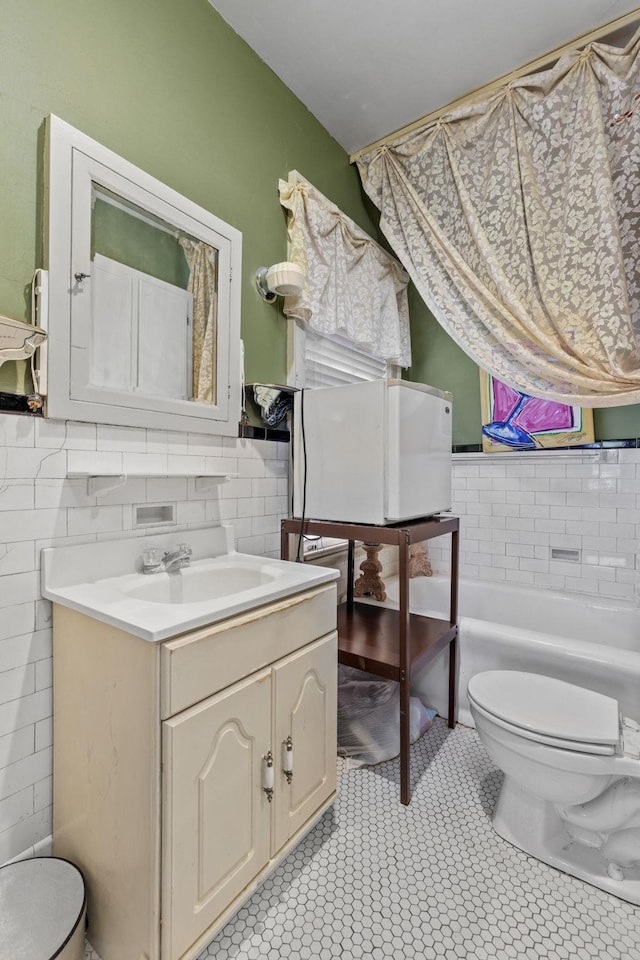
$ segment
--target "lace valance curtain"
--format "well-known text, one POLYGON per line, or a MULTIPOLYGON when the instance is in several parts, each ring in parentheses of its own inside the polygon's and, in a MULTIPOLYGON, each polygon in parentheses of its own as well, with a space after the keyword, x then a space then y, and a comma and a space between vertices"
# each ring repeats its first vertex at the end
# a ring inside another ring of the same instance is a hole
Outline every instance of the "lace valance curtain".
POLYGON ((411 361, 407 288, 409 277, 396 260, 386 252, 336 206, 298 174, 294 174, 291 182, 279 181, 280 202, 288 211, 288 259, 304 267, 307 276, 301 296, 285 297, 284 310, 286 316, 300 320, 320 334, 344 336, 366 352, 406 367, 411 361))
POLYGON ((597 43, 563 58, 550 70, 515 80, 485 102, 458 108, 435 124, 413 132, 362 157, 358 163, 365 190, 381 210, 381 228, 429 307, 451 337, 483 368, 524 392, 582 406, 609 406, 640 402, 640 110, 612 124, 614 118, 638 106, 640 33, 625 50, 597 43))

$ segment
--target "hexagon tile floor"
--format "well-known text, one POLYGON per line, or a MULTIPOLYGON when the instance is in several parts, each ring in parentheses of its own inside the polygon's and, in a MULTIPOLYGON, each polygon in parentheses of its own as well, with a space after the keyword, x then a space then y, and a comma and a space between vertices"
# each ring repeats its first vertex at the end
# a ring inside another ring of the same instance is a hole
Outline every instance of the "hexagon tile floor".
MULTIPOLYGON (((201 954, 198 960, 281 960, 335 960, 378 960, 412 958, 419 960, 575 960, 640 960, 640 910, 578 880, 548 867, 507 844, 493 832, 490 816, 501 785, 501 774, 492 766, 474 731, 460 726, 451 732, 439 718, 429 733, 412 748, 413 798, 409 807, 399 805, 399 765, 397 760, 371 768, 361 768, 341 774, 338 802, 201 954)), ((84 960, 100 960, 89 947, 84 960)))

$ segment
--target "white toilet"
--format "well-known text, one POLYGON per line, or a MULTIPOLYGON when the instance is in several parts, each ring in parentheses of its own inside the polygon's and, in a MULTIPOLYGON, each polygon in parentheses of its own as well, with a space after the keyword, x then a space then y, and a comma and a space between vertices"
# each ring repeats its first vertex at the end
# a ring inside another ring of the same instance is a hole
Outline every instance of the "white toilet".
POLYGON ((635 904, 640 904, 640 724, 620 716, 616 699, 546 676, 502 670, 476 674, 468 684, 469 705, 480 737, 492 761, 505 772, 505 780, 492 818, 498 835, 540 860, 635 904))

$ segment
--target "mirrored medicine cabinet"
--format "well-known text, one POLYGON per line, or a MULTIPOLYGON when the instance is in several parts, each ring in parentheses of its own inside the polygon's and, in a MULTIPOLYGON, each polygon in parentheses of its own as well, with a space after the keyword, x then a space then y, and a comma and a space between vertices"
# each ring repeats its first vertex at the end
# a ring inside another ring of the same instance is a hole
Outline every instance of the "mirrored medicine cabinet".
POLYGON ((56 117, 48 117, 46 151, 48 205, 45 232, 45 265, 49 272, 48 330, 49 336, 47 416, 56 418, 237 436, 240 407, 240 312, 241 232, 56 117))

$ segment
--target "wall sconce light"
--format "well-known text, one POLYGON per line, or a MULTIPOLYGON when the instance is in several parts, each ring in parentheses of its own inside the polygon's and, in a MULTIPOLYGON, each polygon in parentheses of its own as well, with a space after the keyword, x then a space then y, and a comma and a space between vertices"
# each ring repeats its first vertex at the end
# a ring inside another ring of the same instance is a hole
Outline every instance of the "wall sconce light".
POLYGON ((301 293, 304 285, 305 275, 304 269, 296 263, 290 262, 280 262, 268 268, 264 267, 259 268, 256 274, 256 284, 261 297, 267 302, 272 302, 279 296, 295 296, 301 293))

